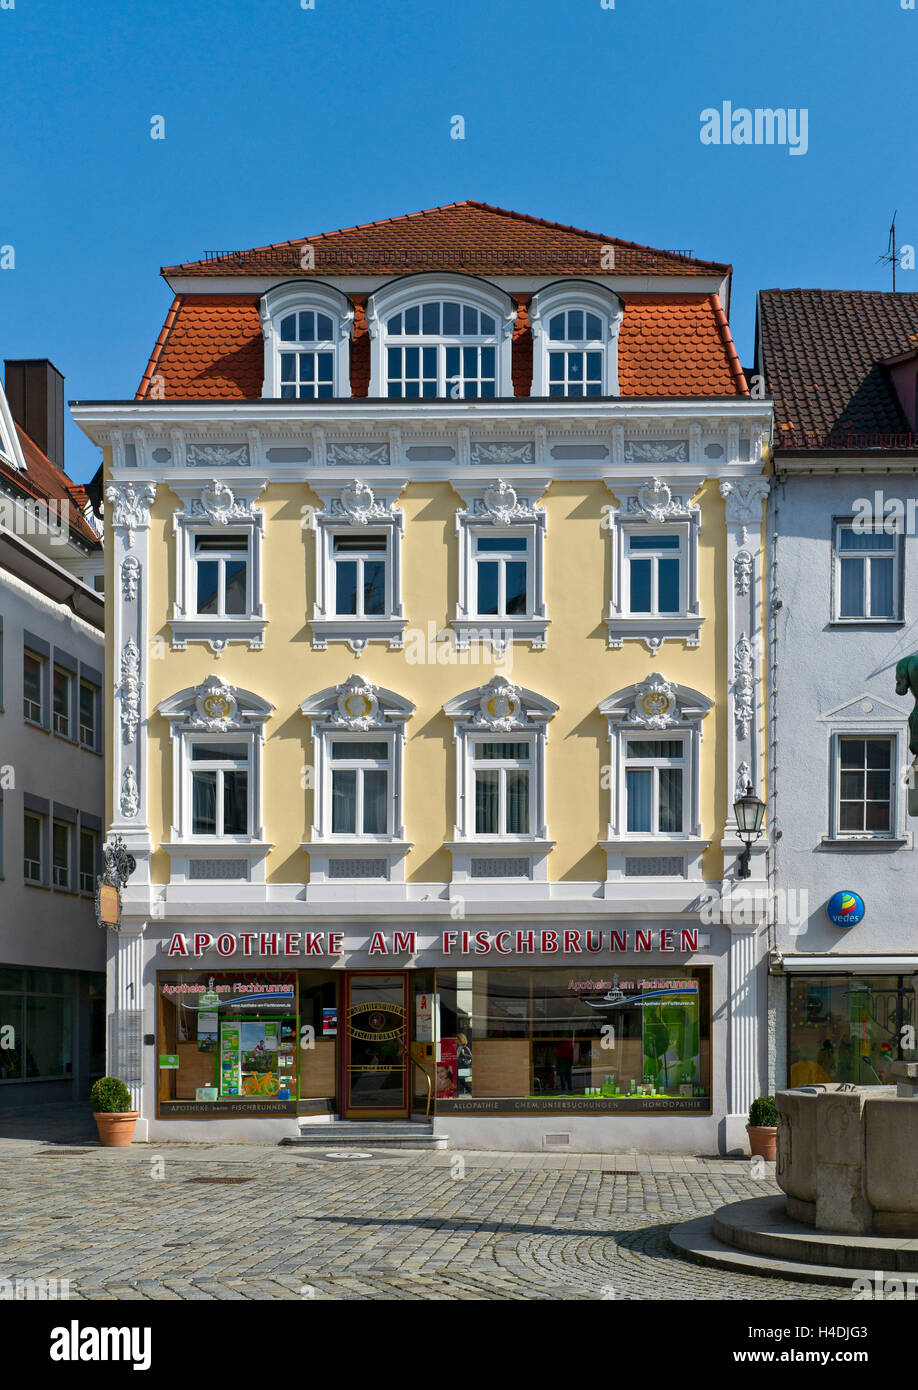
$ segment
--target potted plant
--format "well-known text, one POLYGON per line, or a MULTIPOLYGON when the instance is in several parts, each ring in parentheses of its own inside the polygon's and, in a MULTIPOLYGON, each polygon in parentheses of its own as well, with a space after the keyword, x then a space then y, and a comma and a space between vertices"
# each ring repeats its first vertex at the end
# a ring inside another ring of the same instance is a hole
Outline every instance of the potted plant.
POLYGON ((130 1093, 124 1082, 117 1077, 105 1076, 94 1082, 90 1097, 101 1145, 107 1147, 129 1146, 132 1141, 134 1128, 140 1113, 132 1110, 130 1093))
POLYGON ((750 1108, 749 1121, 746 1127, 749 1138, 751 1154, 772 1161, 776 1159, 778 1113, 775 1098, 771 1096, 760 1096, 754 1100, 750 1108))

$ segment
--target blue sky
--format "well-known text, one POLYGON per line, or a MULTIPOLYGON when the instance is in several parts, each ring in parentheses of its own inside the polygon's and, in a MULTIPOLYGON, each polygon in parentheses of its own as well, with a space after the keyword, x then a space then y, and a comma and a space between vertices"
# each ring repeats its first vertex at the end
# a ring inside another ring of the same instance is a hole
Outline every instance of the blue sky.
MULTIPOLYGON (((315 0, 311 11, 298 0, 117 0, 14 0, 14 9, 0 8, 3 84, 0 246, 14 246, 15 269, 0 270, 0 356, 49 356, 65 374, 68 399, 129 398, 134 392, 171 299, 158 267, 222 249, 257 246, 470 197, 658 247, 684 249, 735 265, 731 319, 743 363, 752 358, 755 290, 778 285, 889 289, 889 268, 877 263, 896 207, 900 242, 918 244, 918 191, 911 113, 918 49, 918 10, 903 10, 901 0, 621 0, 608 10, 597 0, 315 0), (704 146, 700 112, 728 100, 736 107, 804 108, 809 112, 806 155, 775 146, 704 146), (466 120, 466 140, 450 139, 450 118, 460 113, 466 120), (166 139, 150 139, 150 121, 163 115, 166 139)), ((77 480, 93 474, 99 453, 69 424, 67 468, 77 480)), ((918 290, 918 270, 900 273, 899 289, 918 290)))

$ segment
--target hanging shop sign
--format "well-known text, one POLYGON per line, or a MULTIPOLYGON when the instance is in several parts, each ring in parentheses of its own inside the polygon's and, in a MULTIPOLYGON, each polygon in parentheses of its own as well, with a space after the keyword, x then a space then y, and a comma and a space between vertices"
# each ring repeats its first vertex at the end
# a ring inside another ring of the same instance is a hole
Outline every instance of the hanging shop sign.
MULTIPOLYGON (((445 931, 427 945, 426 950, 439 949, 444 956, 529 955, 562 955, 653 952, 690 954, 698 950, 699 936, 698 928, 672 928, 627 930, 586 928, 558 930, 445 931)), ((240 954, 249 957, 312 956, 325 957, 340 956, 346 951, 381 957, 414 956, 418 951, 418 933, 411 931, 375 932, 360 938, 349 937, 346 947, 343 932, 291 932, 174 933, 162 946, 169 958, 200 957, 212 952, 224 957, 240 954)))

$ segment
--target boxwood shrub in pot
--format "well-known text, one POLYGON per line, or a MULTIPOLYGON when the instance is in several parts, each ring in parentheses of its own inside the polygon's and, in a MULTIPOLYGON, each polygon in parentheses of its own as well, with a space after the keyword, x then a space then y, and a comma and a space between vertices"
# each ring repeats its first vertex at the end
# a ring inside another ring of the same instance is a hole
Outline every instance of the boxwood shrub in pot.
POLYGON ((778 1112, 774 1096, 760 1096, 754 1100, 750 1108, 749 1121, 746 1127, 749 1138, 751 1155, 774 1161, 776 1158, 778 1112))
POLYGON ((130 1146, 139 1112, 132 1110, 130 1092, 122 1079, 116 1077, 106 1076, 96 1081, 92 1088, 90 1098, 101 1144, 106 1147, 130 1146))

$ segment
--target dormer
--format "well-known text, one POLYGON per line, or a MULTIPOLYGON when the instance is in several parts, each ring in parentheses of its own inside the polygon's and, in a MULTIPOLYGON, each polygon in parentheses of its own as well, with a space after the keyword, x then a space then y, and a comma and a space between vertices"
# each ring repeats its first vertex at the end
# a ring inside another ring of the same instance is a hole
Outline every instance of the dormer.
POLYGON ((587 280, 570 279, 549 284, 533 296, 529 310, 533 336, 533 374, 532 395, 536 397, 601 397, 618 395, 618 336, 625 309, 618 295, 602 285, 587 280))
POLYGON ((264 397, 294 400, 350 398, 350 337, 354 310, 344 294, 328 285, 297 281, 275 286, 263 296, 259 308, 264 341, 264 397))

